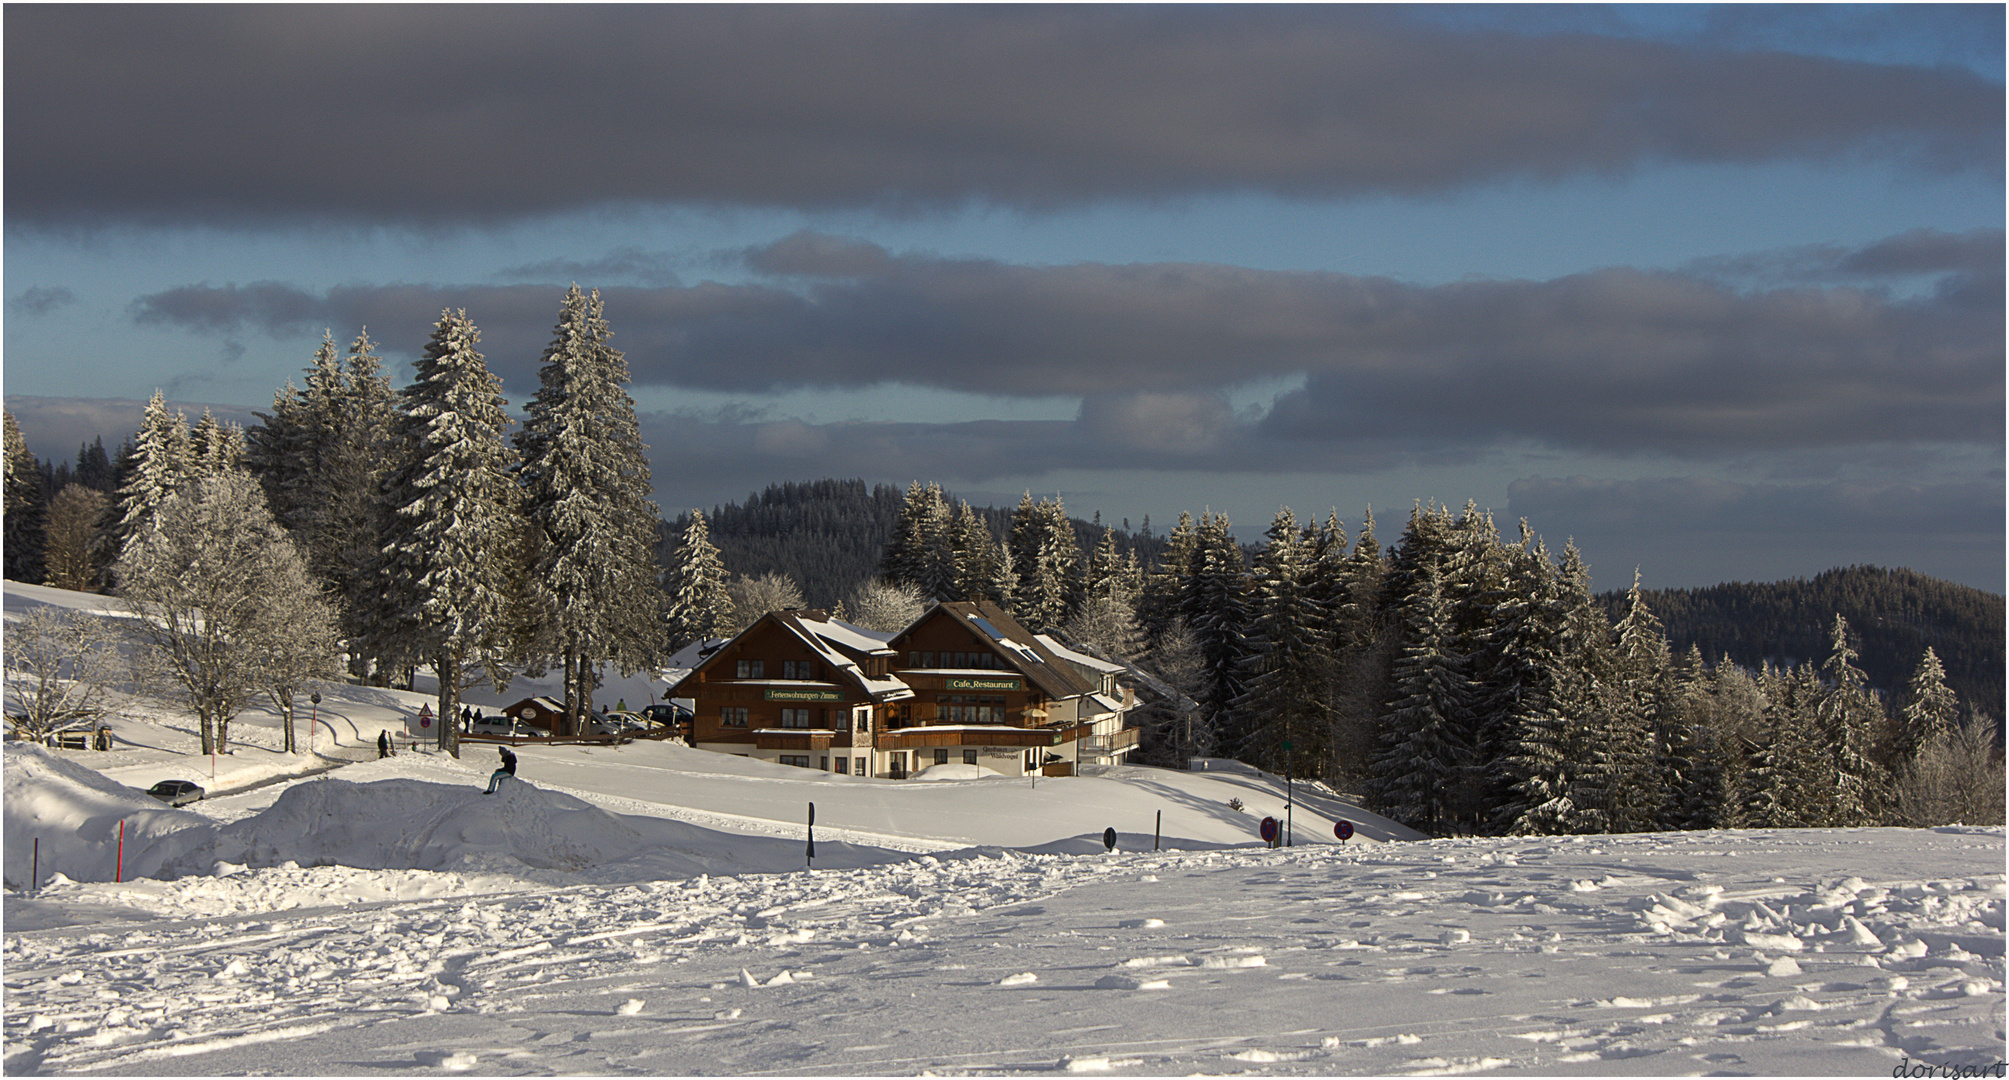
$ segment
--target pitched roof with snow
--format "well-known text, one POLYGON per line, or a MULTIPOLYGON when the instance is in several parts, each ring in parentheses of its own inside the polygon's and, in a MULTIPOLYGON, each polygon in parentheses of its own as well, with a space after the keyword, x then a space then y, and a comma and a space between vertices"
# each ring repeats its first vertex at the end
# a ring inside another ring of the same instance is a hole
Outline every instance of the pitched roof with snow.
POLYGON ((727 651, 726 646, 743 638, 765 623, 773 622, 804 643, 828 665, 876 700, 889 701, 912 697, 912 689, 892 676, 871 677, 861 662, 868 657, 894 655, 887 643, 893 635, 876 632, 831 617, 820 609, 769 612, 729 641, 705 643, 704 649, 691 645, 677 655, 690 665, 673 677, 672 693, 699 670, 727 651))

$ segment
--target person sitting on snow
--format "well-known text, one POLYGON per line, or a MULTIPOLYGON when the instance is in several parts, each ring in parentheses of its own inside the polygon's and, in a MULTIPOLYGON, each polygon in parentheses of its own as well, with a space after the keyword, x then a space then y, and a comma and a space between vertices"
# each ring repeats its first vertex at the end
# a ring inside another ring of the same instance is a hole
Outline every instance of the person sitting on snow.
POLYGON ((500 747, 499 752, 501 760, 501 766, 491 774, 489 785, 484 794, 494 794, 504 776, 514 777, 516 767, 516 756, 506 747, 500 747))

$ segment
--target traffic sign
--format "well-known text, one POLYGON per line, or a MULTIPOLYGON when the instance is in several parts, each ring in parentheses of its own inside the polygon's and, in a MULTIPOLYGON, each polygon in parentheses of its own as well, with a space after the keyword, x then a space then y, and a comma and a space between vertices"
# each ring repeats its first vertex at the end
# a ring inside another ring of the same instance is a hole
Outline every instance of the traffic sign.
POLYGON ((1334 832, 1338 839, 1343 842, 1349 840, 1354 834, 1354 827, 1351 822, 1344 820, 1335 821, 1334 832))
POLYGON ((1113 850, 1117 840, 1117 831, 1112 827, 1105 829, 1102 837, 1106 850, 1113 850))
POLYGON ((1260 832, 1263 839, 1267 842, 1275 842, 1279 833, 1279 823, 1272 817, 1265 817, 1260 824, 1260 832))

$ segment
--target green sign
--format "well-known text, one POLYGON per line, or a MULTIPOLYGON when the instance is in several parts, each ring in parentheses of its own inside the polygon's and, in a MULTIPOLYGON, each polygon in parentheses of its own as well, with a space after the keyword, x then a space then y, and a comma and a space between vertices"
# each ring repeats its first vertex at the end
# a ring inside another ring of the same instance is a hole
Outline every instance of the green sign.
POLYGON ((765 691, 765 700, 776 701, 800 701, 835 702, 844 700, 844 696, 840 691, 813 689, 771 689, 765 691))
POLYGON ((947 677, 944 681, 946 690, 971 690, 1016 691, 1021 689, 1021 681, 1016 678, 947 677))

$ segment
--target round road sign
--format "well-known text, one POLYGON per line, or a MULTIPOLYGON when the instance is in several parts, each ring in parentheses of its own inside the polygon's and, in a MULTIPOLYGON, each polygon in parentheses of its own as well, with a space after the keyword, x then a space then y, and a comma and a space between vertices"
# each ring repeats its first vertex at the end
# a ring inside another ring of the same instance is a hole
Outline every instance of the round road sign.
POLYGON ((1274 843, 1279 833, 1279 823, 1272 817, 1265 817, 1260 824, 1260 833, 1263 840, 1274 843))
POLYGON ((1334 831, 1337 838, 1342 841, 1348 841, 1354 834, 1354 827, 1351 822, 1344 820, 1337 820, 1335 824, 1334 831))

